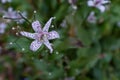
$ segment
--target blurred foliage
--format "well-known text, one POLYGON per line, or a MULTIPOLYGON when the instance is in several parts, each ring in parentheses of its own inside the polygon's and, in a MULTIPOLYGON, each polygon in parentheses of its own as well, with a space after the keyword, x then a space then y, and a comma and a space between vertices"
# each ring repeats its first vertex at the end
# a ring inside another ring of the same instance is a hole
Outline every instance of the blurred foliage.
POLYGON ((48 50, 45 46, 40 47, 40 49, 36 52, 34 52, 30 51, 29 47, 32 40, 29 39, 25 37, 18 35, 14 34, 20 30, 12 30, 12 27, 15 27, 20 26, 21 29, 26 31, 33 32, 31 25, 26 22, 22 24, 17 24, 16 22, 12 21, 7 26, 6 32, 4 34, 0 35, 0 45, 2 48, 2 52, 0 52, 0 78, 4 80, 120 80, 120 35, 119 37, 120 31, 120 25, 118 25, 118 21, 120 24, 120 0, 111 0, 111 3, 107 6, 111 7, 106 12, 102 13, 97 9, 93 8, 87 6, 87 0, 78 0, 76 4, 78 8, 75 11, 68 2, 67 0, 22 0, 24 1, 18 0, 12 0, 12 3, 0 4, 1 7, 5 6, 3 7, 6 11, 8 7, 13 7, 13 9, 17 11, 18 10, 22 12, 25 11, 27 12, 27 17, 32 23, 34 11, 35 10, 37 11, 36 16, 36 18, 40 21, 43 26, 45 23, 50 17, 55 16, 56 18, 53 22, 54 27, 52 28, 51 26, 50 30, 54 29, 55 30, 60 34, 60 39, 50 41, 53 43, 54 52, 51 55, 48 50), (97 22, 94 24, 87 22, 86 18, 87 20, 88 15, 91 11, 95 11, 95 14, 97 18, 97 22), (65 20, 66 22, 65 27, 61 26, 62 21, 65 20), (13 42, 12 46, 8 43, 13 42), (26 50, 21 50, 24 48, 26 50))

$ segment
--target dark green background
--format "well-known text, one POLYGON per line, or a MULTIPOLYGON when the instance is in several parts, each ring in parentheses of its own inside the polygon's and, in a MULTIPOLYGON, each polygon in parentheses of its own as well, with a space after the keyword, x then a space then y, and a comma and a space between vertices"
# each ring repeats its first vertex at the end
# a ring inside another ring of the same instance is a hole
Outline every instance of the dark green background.
MULTIPOLYGON (((120 80, 120 24, 119 26, 117 25, 120 20, 120 0, 111 0, 111 4, 106 4, 111 8, 103 13, 102 13, 97 9, 96 8, 92 8, 87 6, 87 0, 78 0, 76 4, 79 8, 75 11, 68 2, 67 0, 13 0, 11 3, 1 4, 1 7, 4 7, 5 11, 7 8, 11 6, 14 10, 18 11, 18 10, 22 12, 25 11, 27 12, 27 17, 32 23, 34 12, 35 9, 37 11, 36 15, 36 19, 38 19, 41 23, 43 27, 44 25, 49 18, 53 16, 57 18, 52 22, 52 25, 54 25, 54 28, 51 27, 50 30, 56 30, 60 35, 60 39, 56 39, 49 42, 53 43, 54 53, 50 54, 48 49, 43 45, 38 51, 34 53, 35 52, 30 51, 29 47, 32 40, 22 36, 16 36, 15 33, 21 31, 18 29, 14 31, 12 29, 13 25, 15 27, 19 25, 21 29, 26 30, 24 31, 34 32, 31 26, 32 25, 25 22, 22 24, 16 24, 15 20, 10 22, 12 23, 9 23, 5 33, 1 35, 0 36, 0 45, 3 49, 2 48, 2 52, 0 55, 0 77, 5 77, 5 80, 12 80, 11 77, 15 80, 26 80, 24 79, 31 80, 65 80, 66 77, 67 78, 72 78, 70 79, 66 79, 67 80, 120 80), (95 11, 95 16, 97 17, 97 21, 95 24, 89 23, 88 23, 86 19, 87 19, 88 15, 91 11, 95 11), (64 19, 66 21, 66 25, 63 27, 59 24, 61 24, 64 19), (13 41, 13 45, 8 44, 13 41), (25 47, 25 51, 20 50, 25 47)), ((1 16, 0 20, 1 18, 2 20, 2 14, 1 16)))

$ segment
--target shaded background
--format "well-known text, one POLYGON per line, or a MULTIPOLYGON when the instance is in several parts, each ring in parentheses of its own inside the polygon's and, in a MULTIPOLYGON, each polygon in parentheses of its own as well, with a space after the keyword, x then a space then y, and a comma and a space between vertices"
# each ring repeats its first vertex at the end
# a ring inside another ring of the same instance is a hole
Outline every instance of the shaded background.
MULTIPOLYGON (((73 9, 71 4, 66 0, 12 0, 12 2, 3 4, 4 3, 0 3, 0 8, 5 10, 6 12, 10 6, 11 7, 16 11, 26 12, 27 14, 27 18, 32 22, 35 10, 37 11, 36 15, 36 19, 40 21, 43 26, 49 18, 54 16, 57 18, 51 24, 55 26, 54 27, 50 27, 50 31, 52 30, 56 30, 60 35, 60 39, 49 41, 54 44, 53 45, 54 51, 51 55, 48 50, 43 44, 37 52, 33 53, 29 48, 30 44, 32 40, 27 38, 20 35, 19 36, 19 31, 23 30, 31 32, 35 32, 32 29, 31 24, 30 24, 25 21, 25 22, 21 24, 14 21, 7 23, 7 27, 4 34, 0 34, 0 80, 120 80, 120 24, 120 0, 111 0, 111 3, 106 6, 108 6, 108 10, 103 13, 101 13, 98 9, 94 8, 88 7, 87 2, 87 0, 78 0, 73 4, 77 6, 77 10, 73 9), (96 23, 90 23, 86 20, 88 16, 91 11, 95 11, 95 15, 97 19, 96 23), (15 30, 11 29, 15 26, 15 30), (18 35, 15 34, 18 33, 18 35)), ((2 17, 4 14, 3 15, 1 11, 0 17, 1 15, 0 21, 3 22, 7 22, 2 17)))

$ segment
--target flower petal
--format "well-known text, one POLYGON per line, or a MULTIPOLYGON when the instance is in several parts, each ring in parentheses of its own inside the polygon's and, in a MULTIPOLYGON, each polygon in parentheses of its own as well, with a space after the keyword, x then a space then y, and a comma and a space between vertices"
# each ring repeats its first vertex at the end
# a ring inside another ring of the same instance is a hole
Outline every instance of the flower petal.
POLYGON ((7 25, 4 23, 0 23, 0 28, 5 29, 7 25))
POLYGON ((102 4, 106 4, 111 2, 107 0, 103 0, 102 3, 102 4))
POLYGON ((88 6, 94 6, 94 1, 90 0, 87 2, 88 6))
POLYGON ((102 12, 106 11, 105 10, 105 6, 101 5, 96 7, 102 12))
POLYGON ((37 40, 36 40, 32 42, 30 46, 30 50, 35 51, 37 51, 40 47, 42 44, 43 43, 37 40))
POLYGON ((22 31, 19 33, 23 36, 33 39, 35 39, 35 33, 31 33, 23 31, 22 31))
POLYGON ((53 19, 55 19, 55 17, 51 17, 45 25, 43 29, 43 31, 48 32, 50 26, 53 19))
POLYGON ((52 49, 51 43, 49 43, 48 39, 44 39, 44 42, 43 42, 45 45, 50 51, 51 54, 53 51, 53 47, 52 49))
POLYGON ((52 31, 48 33, 47 37, 49 40, 57 38, 60 38, 59 34, 57 33, 59 32, 53 31, 52 31))
POLYGON ((8 12, 13 12, 13 8, 11 7, 9 7, 8 10, 8 12))
POLYGON ((3 34, 4 33, 6 28, 6 24, 4 23, 0 23, 0 34, 3 34))
POLYGON ((38 20, 36 22, 35 20, 32 24, 32 28, 33 28, 35 32, 40 32, 41 30, 41 25, 38 20))

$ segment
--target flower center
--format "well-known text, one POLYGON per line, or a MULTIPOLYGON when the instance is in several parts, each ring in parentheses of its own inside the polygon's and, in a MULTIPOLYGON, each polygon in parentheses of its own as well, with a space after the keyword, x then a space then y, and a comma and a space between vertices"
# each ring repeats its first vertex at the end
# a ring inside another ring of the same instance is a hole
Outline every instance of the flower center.
POLYGON ((41 32, 37 34, 36 37, 37 40, 43 42, 44 39, 47 38, 47 33, 41 32))
POLYGON ((95 3, 95 5, 97 5, 101 4, 101 0, 96 0, 95 3))

